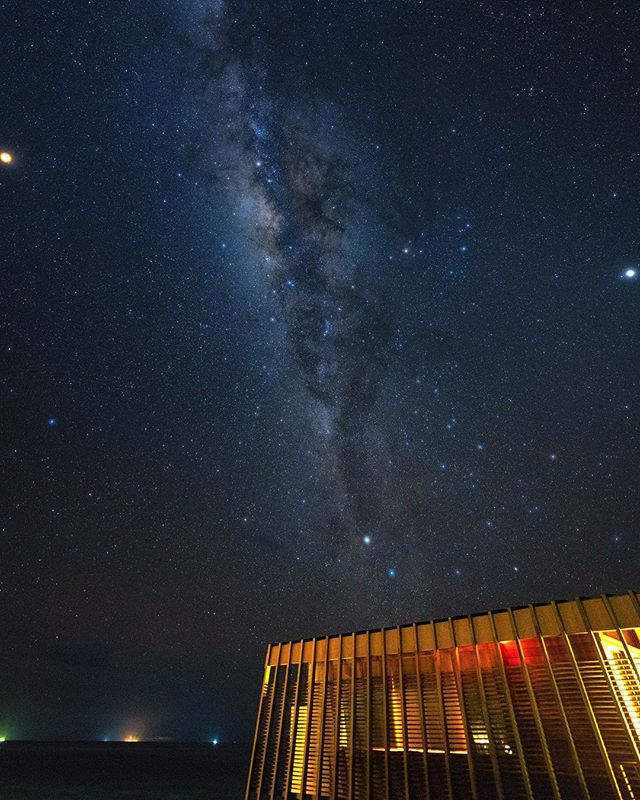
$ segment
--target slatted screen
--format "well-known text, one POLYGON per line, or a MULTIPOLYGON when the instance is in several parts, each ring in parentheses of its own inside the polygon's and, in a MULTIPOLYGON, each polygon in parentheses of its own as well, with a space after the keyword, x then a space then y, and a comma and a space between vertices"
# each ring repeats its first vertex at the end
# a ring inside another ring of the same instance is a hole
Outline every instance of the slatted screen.
POLYGON ((544 605, 401 627, 271 645, 268 649, 245 800, 537 800, 640 800, 640 606, 637 593, 544 605))

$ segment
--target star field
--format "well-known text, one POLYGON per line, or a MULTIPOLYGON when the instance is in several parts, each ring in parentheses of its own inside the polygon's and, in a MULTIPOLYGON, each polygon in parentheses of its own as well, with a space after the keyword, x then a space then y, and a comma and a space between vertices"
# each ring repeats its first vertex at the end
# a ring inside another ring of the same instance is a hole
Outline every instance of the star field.
POLYGON ((13 157, 0 163, 3 287, 0 376, 3 503, 0 509, 1 666, 0 721, 15 737, 115 737, 134 723, 143 735, 227 740, 249 738, 265 642, 637 586, 639 559, 638 435, 640 252, 638 11, 632 3, 584 4, 576 8, 519 2, 463 3, 209 0, 112 3, 3 4, 0 149, 13 157))

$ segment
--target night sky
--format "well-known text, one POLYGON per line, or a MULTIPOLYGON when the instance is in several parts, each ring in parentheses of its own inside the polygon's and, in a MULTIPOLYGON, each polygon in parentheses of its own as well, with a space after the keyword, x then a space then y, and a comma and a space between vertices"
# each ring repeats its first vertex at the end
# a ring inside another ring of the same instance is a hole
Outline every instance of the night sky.
POLYGON ((640 130, 640 12, 636 2, 547 3, 396 0, 99 0, 36 2, 0 2, 0 147, 14 157, 0 166, 1 336, 0 734, 17 738, 160 736, 244 741, 250 737, 266 642, 398 623, 522 603, 637 588, 639 561, 640 130))

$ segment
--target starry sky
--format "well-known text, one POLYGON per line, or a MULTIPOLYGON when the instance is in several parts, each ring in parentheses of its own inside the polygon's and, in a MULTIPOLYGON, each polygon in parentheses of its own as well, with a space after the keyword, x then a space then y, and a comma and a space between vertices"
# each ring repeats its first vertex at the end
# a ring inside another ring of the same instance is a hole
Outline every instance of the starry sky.
POLYGON ((639 11, 635 2, 565 4, 423 0, 95 0, 30 3, 4 0, 1 10, 0 148, 14 157, 0 166, 2 296, 0 339, 1 458, 0 553, 0 733, 21 738, 152 736, 247 741, 251 732, 265 643, 362 628, 638 586, 639 557, 638 435, 640 254, 639 11))

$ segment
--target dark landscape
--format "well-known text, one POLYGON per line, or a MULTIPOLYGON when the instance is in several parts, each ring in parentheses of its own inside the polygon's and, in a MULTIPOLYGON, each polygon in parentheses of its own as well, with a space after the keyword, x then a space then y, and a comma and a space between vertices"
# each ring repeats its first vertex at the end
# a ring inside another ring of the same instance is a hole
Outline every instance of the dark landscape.
POLYGON ((230 800, 242 797, 247 766, 248 746, 228 744, 214 746, 208 743, 143 742, 139 743, 65 742, 16 742, 4 742, 0 747, 0 797, 4 800, 159 800, 230 800))

